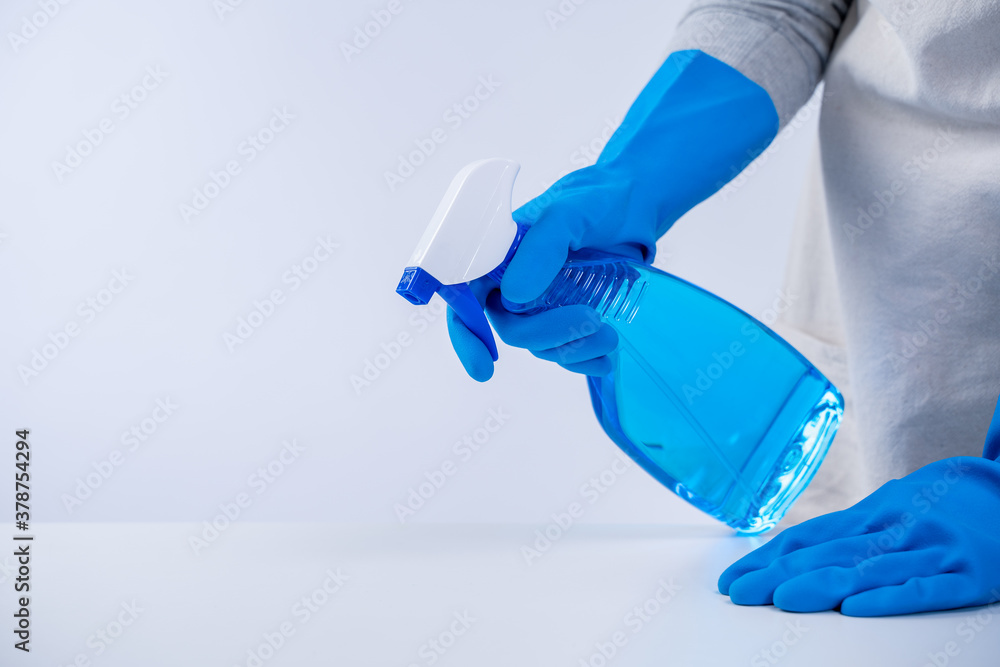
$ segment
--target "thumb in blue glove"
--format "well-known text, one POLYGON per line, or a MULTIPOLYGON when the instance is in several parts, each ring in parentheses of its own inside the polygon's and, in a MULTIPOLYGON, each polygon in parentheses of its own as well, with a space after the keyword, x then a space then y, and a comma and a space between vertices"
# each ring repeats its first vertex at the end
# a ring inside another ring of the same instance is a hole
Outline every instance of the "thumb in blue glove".
MULTIPOLYGON (((495 330, 504 342, 510 345, 529 349, 536 357, 558 363, 570 371, 593 375, 606 375, 613 369, 608 355, 617 347, 618 337, 613 328, 601 322, 596 310, 586 305, 573 305, 551 309, 534 315, 521 315, 509 312, 501 303, 501 291, 491 279, 483 278, 471 283, 472 291, 483 305, 495 330)), ((447 322, 452 343, 469 376, 478 381, 486 381, 492 376, 494 368, 492 356, 480 339, 469 330, 453 310, 449 308, 447 322)))

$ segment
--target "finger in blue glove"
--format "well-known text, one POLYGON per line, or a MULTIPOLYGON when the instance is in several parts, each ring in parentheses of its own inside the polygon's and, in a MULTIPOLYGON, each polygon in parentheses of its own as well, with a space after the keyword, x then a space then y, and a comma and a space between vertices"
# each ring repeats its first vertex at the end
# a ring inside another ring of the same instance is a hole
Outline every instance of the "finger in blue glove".
POLYGON ((454 310, 449 306, 446 320, 451 343, 461 363, 469 376, 479 382, 484 382, 490 379, 494 372, 494 361, 490 352, 485 345, 458 317, 454 310))
POLYGON ((558 363, 568 370, 579 373, 602 376, 611 372, 612 364, 608 356, 618 346, 618 335, 610 325, 601 322, 597 311, 588 306, 579 304, 559 307, 533 314, 518 314, 508 311, 503 304, 498 290, 489 294, 486 304, 486 311, 492 325, 501 339, 509 345, 528 349, 536 357, 558 363))

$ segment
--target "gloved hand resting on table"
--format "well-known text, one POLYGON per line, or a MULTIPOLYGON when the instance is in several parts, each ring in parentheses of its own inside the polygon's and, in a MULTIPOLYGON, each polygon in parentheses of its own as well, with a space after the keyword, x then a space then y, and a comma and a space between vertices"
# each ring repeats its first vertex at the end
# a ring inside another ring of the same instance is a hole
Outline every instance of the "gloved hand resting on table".
MULTIPOLYGON (((514 212, 515 221, 530 226, 503 277, 499 290, 490 278, 481 278, 472 285, 499 337, 510 345, 526 348, 540 358, 555 361, 571 371, 600 376, 612 370, 607 355, 617 346, 617 334, 587 305, 570 305, 531 315, 515 315, 502 306, 500 295, 513 303, 526 303, 540 296, 558 274, 570 251, 586 248, 610 251, 652 263, 656 241, 679 217, 725 185, 773 140, 779 126, 778 115, 766 91, 731 67, 697 50, 673 53, 645 87, 594 165, 569 173, 540 196, 514 212)), ((484 344, 450 310, 447 322, 452 343, 469 375, 482 382, 493 375, 493 359, 484 344)))
POLYGON ((998 404, 987 440, 984 458, 954 457, 932 463, 899 480, 892 480, 853 507, 819 517, 790 528, 728 568, 719 578, 719 590, 738 605, 773 605, 788 611, 808 612, 835 609, 852 616, 879 616, 939 610, 994 603, 1000 600, 1000 461, 1000 408, 998 404))

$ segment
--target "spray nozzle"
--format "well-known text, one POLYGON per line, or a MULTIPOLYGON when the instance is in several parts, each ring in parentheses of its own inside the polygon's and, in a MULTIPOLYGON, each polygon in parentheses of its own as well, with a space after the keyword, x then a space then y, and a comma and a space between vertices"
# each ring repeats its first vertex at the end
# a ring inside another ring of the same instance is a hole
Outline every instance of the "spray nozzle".
POLYGON ((411 303, 418 305, 426 304, 436 292, 450 305, 461 320, 485 344, 495 362, 498 358, 495 340, 482 308, 467 283, 490 274, 508 261, 521 235, 511 213, 511 195, 519 164, 508 160, 490 159, 473 163, 461 170, 452 182, 413 254, 397 288, 397 292, 411 303))

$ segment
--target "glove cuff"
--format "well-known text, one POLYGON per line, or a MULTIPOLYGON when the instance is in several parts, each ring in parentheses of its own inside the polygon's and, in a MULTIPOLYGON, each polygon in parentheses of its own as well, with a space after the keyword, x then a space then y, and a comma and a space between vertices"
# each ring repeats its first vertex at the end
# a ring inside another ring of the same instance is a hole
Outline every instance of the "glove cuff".
POLYGON ((731 66, 697 49, 672 53, 642 91, 594 165, 608 179, 629 184, 627 201, 630 208, 646 208, 645 212, 637 210, 623 216, 627 223, 652 224, 652 229, 628 230, 630 238, 646 233, 655 242, 679 217, 723 187, 763 152, 773 140, 779 129, 778 114, 766 90, 731 66))
POLYGON ((640 93, 594 165, 571 172, 514 213, 515 221, 529 225, 550 216, 564 230, 571 249, 632 246, 640 249, 645 261, 652 263, 658 238, 684 213, 722 188, 765 150, 778 132, 778 115, 766 91, 739 71, 700 51, 682 51, 671 54, 640 93))

